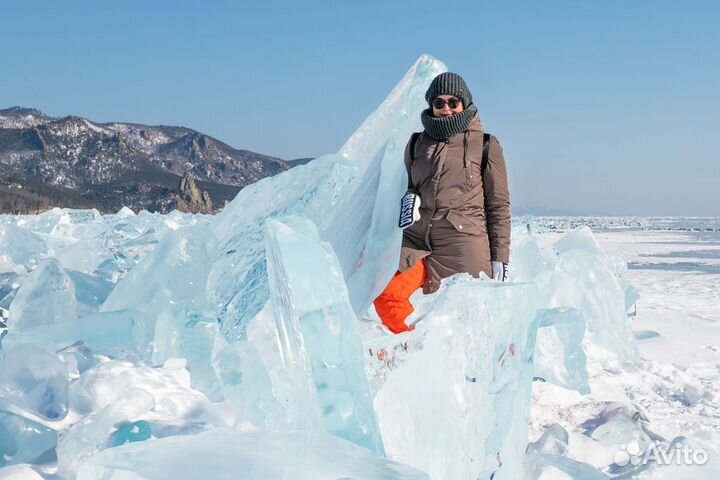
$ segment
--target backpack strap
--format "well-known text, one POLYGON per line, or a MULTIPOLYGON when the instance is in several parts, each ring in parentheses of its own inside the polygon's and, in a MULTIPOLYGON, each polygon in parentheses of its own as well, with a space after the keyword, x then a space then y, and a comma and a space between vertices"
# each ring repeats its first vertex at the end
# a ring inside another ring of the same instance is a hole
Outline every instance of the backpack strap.
POLYGON ((410 156, 411 164, 414 160, 415 156, 415 149, 416 143, 421 133, 422 132, 415 132, 411 135, 410 144, 410 156))
POLYGON ((420 132, 415 132, 411 135, 409 147, 410 148, 409 155, 409 159, 405 159, 405 166, 408 178, 408 189, 413 188, 410 176, 411 168, 415 158, 415 149, 417 141, 420 135, 420 132))
POLYGON ((489 161, 489 156, 490 144, 491 134, 487 133, 484 133, 483 140, 483 147, 481 165, 481 172, 484 176, 484 173, 489 161))

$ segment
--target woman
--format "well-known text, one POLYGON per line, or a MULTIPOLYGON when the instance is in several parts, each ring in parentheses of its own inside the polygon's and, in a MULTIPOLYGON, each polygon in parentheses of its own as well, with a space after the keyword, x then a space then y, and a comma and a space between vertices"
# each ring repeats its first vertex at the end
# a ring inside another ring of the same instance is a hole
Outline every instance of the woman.
POLYGON ((464 271, 478 278, 481 272, 497 280, 506 280, 509 257, 511 222, 509 193, 506 168, 501 146, 494 136, 486 135, 467 85, 459 75, 447 72, 439 75, 433 80, 425 96, 430 107, 420 114, 425 131, 413 134, 405 150, 405 162, 408 175, 408 190, 403 199, 403 211, 413 217, 404 231, 399 269, 385 290, 374 302, 378 315, 394 334, 410 330, 404 321, 414 310, 408 298, 421 286, 425 294, 434 293, 439 287, 441 279, 464 271))

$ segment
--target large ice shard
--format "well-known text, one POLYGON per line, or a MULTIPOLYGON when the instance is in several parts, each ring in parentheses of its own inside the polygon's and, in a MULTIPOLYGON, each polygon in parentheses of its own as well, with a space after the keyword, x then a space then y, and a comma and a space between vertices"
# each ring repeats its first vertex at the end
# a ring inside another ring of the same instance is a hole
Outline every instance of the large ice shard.
MULTIPOLYGON (((227 348, 218 341, 219 352, 225 360, 223 367, 224 372, 222 377, 216 363, 220 356, 214 356, 214 367, 223 380, 227 400, 235 404, 247 403, 249 396, 255 399, 254 403, 262 408, 266 424, 276 423, 275 429, 305 429, 315 431, 322 430, 321 420, 317 408, 311 409, 308 416, 308 409, 296 408, 303 400, 297 400, 297 393, 305 391, 313 394, 312 381, 306 376, 302 378, 307 387, 298 389, 296 382, 288 382, 287 357, 282 356, 281 349, 283 342, 276 327, 277 318, 271 303, 270 301, 250 324, 247 334, 247 339, 230 343, 227 348), (227 387, 232 391, 232 397, 228 396, 227 387), (252 385, 251 389, 245 388, 244 383, 252 385)), ((218 340, 222 340, 222 336, 217 336, 218 340)))
POLYGON ((57 432, 43 425, 13 413, 0 410, 0 468, 10 465, 35 461, 43 452, 55 447, 57 439, 57 432))
MULTIPOLYGON (((546 308, 573 308, 583 315, 586 330, 583 340, 583 348, 589 344, 600 346, 606 354, 603 361, 613 363, 618 361, 635 362, 638 357, 637 345, 632 332, 632 324, 627 312, 637 299, 637 294, 625 277, 625 268, 622 262, 603 253, 589 228, 582 226, 570 231, 551 246, 540 244, 529 225, 513 229, 513 261, 512 280, 536 282, 542 290, 546 308)), ((538 340, 543 345, 549 337, 547 330, 538 340)), ((555 348, 547 344, 541 351, 550 352, 555 348)))
MULTIPOLYGON (((522 478, 522 463, 526 442, 537 323, 536 312, 543 298, 534 284, 502 284, 474 279, 466 275, 447 279, 438 293, 431 297, 418 298, 417 307, 422 317, 415 331, 398 336, 395 341, 402 346, 402 357, 386 364, 385 380, 376 397, 375 403, 388 456, 427 472, 433 479, 513 479, 522 478)), ((369 352, 386 359, 388 349, 386 345, 379 347, 372 341, 365 344, 369 352)))
POLYGON ((352 185, 347 198, 338 211, 334 213, 332 223, 326 228, 321 228, 323 239, 331 242, 340 261, 347 281, 351 301, 356 313, 364 313, 372 301, 384 288, 396 269, 402 231, 396 227, 400 209, 400 199, 407 188, 407 176, 403 160, 405 147, 412 132, 422 130, 419 112, 426 108, 424 95, 433 78, 448 69, 443 63, 428 55, 422 55, 408 71, 383 102, 363 123, 341 148, 337 154, 351 161, 358 169, 358 179, 352 185))
POLYGON ((77 304, 74 284, 58 260, 49 258, 44 261, 24 279, 10 306, 10 328, 18 331, 40 325, 48 325, 65 320, 71 320, 77 318, 77 304))
POLYGON ((65 269, 74 284, 78 317, 82 317, 88 315, 96 313, 105 301, 115 286, 114 284, 107 280, 102 278, 77 271, 65 269))
POLYGON ((45 242, 39 235, 11 224, 4 225, 0 224, 0 272, 16 271, 23 273, 32 269, 37 265, 38 259, 47 254, 47 247, 45 242))
POLYGON ((124 357, 126 353, 133 353, 137 357, 149 360, 152 353, 152 343, 154 335, 154 324, 142 312, 130 310, 120 310, 111 312, 94 314, 75 320, 60 322, 51 325, 34 327, 18 332, 14 331, 3 339, 1 344, 3 349, 12 345, 29 344, 40 342, 50 344, 57 351, 80 342, 95 352, 117 357, 124 357))
POLYGON ((0 351, 0 397, 10 401, 23 409, 50 420, 61 420, 68 414, 69 397, 68 393, 69 379, 68 367, 52 349, 40 344, 19 344, 21 345, 5 346, 0 351))
POLYGON ((350 286, 351 301, 356 313, 363 311, 392 274, 400 246, 400 232, 396 227, 400 198, 405 188, 403 152, 409 134, 420 127, 418 112, 422 109, 424 92, 434 76, 445 70, 444 65, 431 57, 422 56, 380 106, 359 128, 336 155, 327 155, 273 177, 244 188, 218 217, 212 228, 221 245, 209 277, 209 298, 229 339, 242 338, 251 319, 260 312, 269 299, 264 247, 264 223, 267 218, 301 213, 317 226, 323 239, 332 243, 350 286))
POLYGON ((62 209, 58 218, 49 233, 52 238, 67 238, 73 241, 89 238, 94 238, 106 231, 108 227, 99 211, 95 209, 80 210, 62 209))
POLYGON ((213 400, 219 400, 223 398, 217 378, 212 366, 212 353, 218 330, 218 324, 215 318, 184 307, 164 310, 156 320, 152 352, 152 362, 157 366, 172 358, 184 358, 187 362, 187 367, 191 374, 193 387, 201 391, 213 400))
POLYGON ((617 272, 614 260, 606 257, 599 249, 589 227, 579 227, 564 237, 555 247, 559 254, 558 262, 550 284, 552 295, 550 307, 574 307, 583 313, 590 341, 613 353, 621 361, 635 362, 638 357, 638 350, 625 304, 626 288, 617 272))
MULTIPOLYGON (((234 424, 250 424, 260 428, 275 430, 294 429, 319 430, 319 418, 316 412, 301 408, 293 396, 282 392, 293 392, 290 384, 278 384, 275 390, 258 351, 253 344, 245 339, 228 344, 218 335, 212 357, 212 367, 225 399, 235 415, 234 424)), ((288 380, 285 375, 282 380, 288 380)))
POLYGON ((209 252, 213 251, 214 241, 212 233, 206 228, 199 226, 191 226, 169 233, 157 247, 155 251, 134 268, 129 273, 113 290, 101 308, 102 313, 117 310, 132 309, 141 304, 144 313, 150 320, 155 320, 165 311, 183 307, 201 313, 205 308, 205 289, 209 258, 209 252))
POLYGON ((576 390, 584 395, 590 393, 588 374, 586 366, 586 356, 582 346, 585 330, 585 319, 581 312, 572 308, 542 309, 538 315, 538 334, 535 361, 535 376, 563 387, 576 390))
POLYGON ((174 480, 188 480, 202 477, 217 480, 229 480, 239 478, 247 480, 289 479, 296 480, 336 480, 343 479, 366 480, 429 480, 427 475, 410 467, 376 457, 370 452, 349 442, 327 434, 302 432, 245 432, 223 429, 215 429, 195 436, 180 436, 152 441, 141 444, 134 443, 106 450, 88 459, 79 470, 77 480, 162 480, 170 478, 174 480))
POLYGON ((384 451, 365 374, 362 347, 357 330, 357 319, 352 310, 340 265, 330 244, 321 241, 316 226, 304 216, 293 216, 267 221, 267 251, 272 299, 282 356, 288 370, 288 381, 298 385, 297 398, 311 402, 303 406, 312 412, 319 408, 324 429, 384 456, 384 451), (313 389, 307 393, 308 385, 313 389))
POLYGON ((547 278, 552 274, 556 267, 558 259, 558 253, 551 248, 541 245, 537 238, 533 233, 533 227, 531 222, 512 229, 512 268, 510 273, 512 281, 527 282, 536 282, 541 285, 547 282, 547 278))
POLYGON ((60 249, 54 256, 59 260, 66 269, 73 270, 87 274, 91 274, 104 262, 111 258, 113 253, 105 244, 104 238, 98 236, 79 240, 72 244, 60 249))
POLYGON ((216 253, 208 281, 208 298, 222 326, 222 330, 230 340, 244 338, 250 321, 261 311, 269 299, 269 291, 265 256, 264 225, 267 218, 301 212, 324 227, 332 216, 328 213, 335 211, 346 196, 346 190, 356 174, 356 169, 334 155, 326 155, 307 164, 260 181, 241 190, 237 197, 219 214, 212 228, 219 241, 219 249, 216 253))

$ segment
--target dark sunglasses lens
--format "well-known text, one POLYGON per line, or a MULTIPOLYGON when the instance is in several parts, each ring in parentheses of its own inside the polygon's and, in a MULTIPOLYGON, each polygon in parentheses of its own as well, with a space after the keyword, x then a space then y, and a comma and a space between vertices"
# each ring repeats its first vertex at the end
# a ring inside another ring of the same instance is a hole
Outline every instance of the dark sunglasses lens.
POLYGON ((451 98, 447 101, 437 98, 432 103, 433 107, 438 110, 443 109, 446 104, 452 109, 456 108, 461 104, 461 100, 455 98, 451 98))

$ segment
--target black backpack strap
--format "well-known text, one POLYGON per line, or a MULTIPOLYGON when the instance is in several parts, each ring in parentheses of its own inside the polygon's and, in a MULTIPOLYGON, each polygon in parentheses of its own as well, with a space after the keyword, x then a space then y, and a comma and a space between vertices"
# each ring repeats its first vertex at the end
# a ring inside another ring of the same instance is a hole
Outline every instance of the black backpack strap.
POLYGON ((416 143, 420 135, 420 132, 415 132, 411 135, 410 144, 410 158, 411 162, 414 161, 415 153, 415 149, 416 143))
POLYGON ((408 178, 408 189, 412 188, 412 183, 410 178, 411 176, 411 167, 415 157, 415 149, 417 141, 420 135, 420 132, 414 132, 411 136, 409 146, 410 150, 409 151, 409 159, 405 159, 405 165, 408 178))
POLYGON ((481 165, 481 173, 484 174, 484 173, 489 161, 489 156, 490 144, 491 134, 487 133, 484 133, 483 140, 483 147, 481 165))

